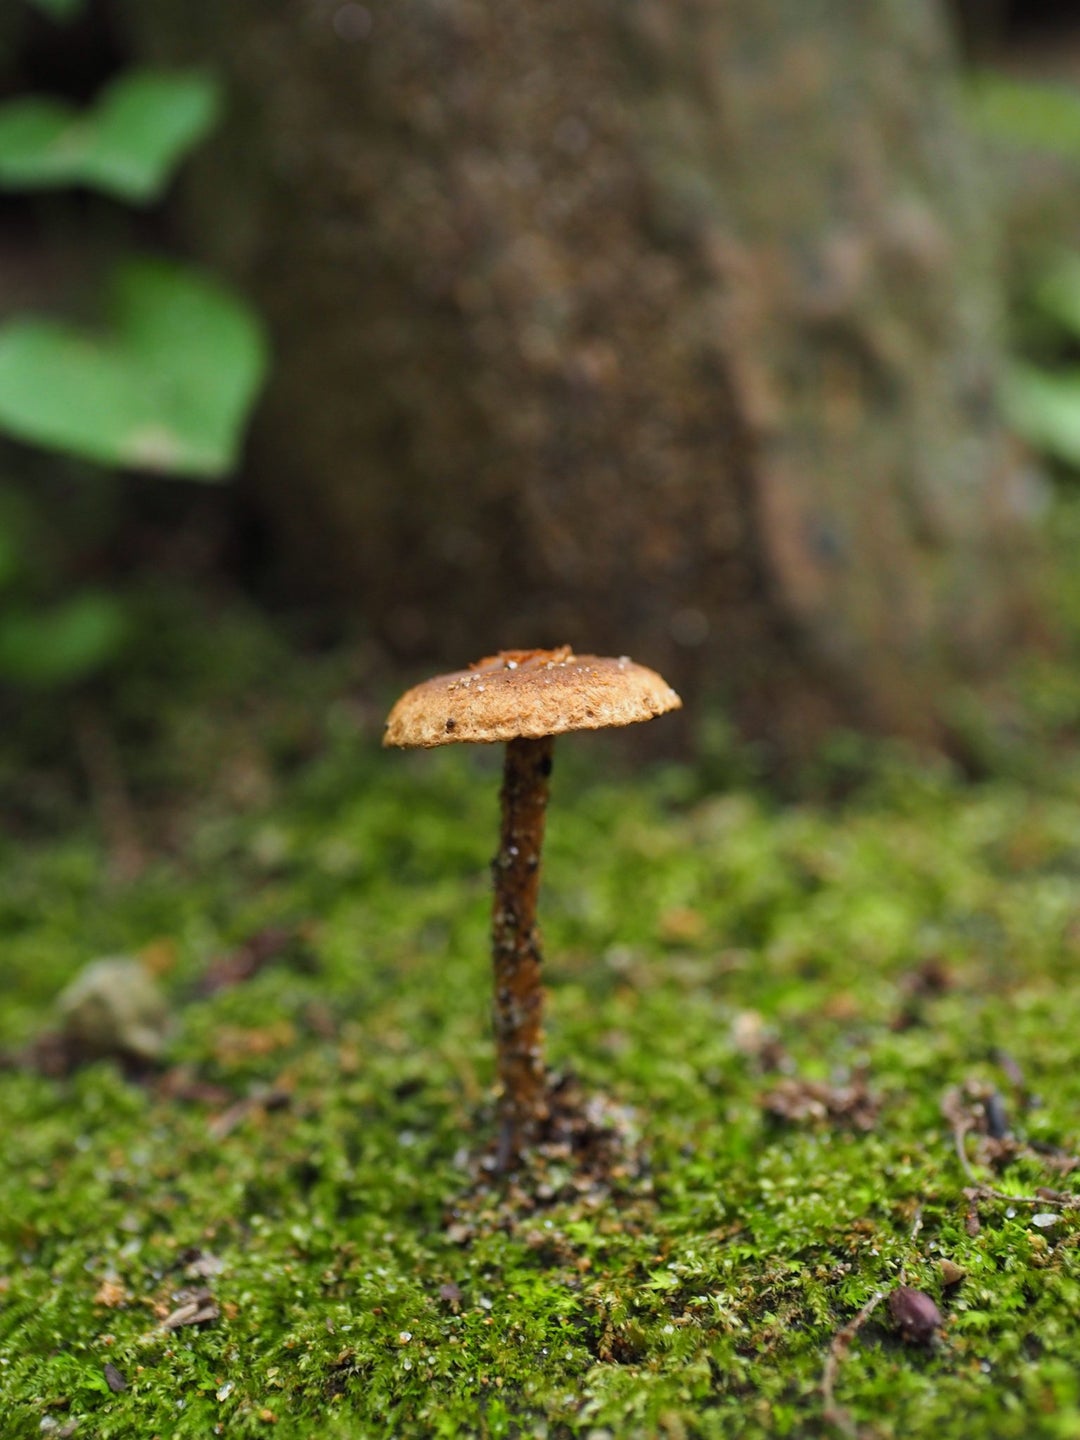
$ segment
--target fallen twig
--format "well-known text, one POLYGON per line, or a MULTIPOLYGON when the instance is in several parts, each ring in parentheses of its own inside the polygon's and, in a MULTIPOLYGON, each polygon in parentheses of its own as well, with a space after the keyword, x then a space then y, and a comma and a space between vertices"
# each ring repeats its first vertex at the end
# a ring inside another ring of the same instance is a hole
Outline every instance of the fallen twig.
POLYGON ((969 1198, 980 1198, 1020 1205, 1049 1206, 1064 1209, 1080 1208, 1080 1195, 1065 1195, 1052 1198, 1044 1194, 1033 1196, 1009 1194, 987 1184, 978 1177, 966 1152, 966 1138, 973 1128, 972 1121, 963 1109, 959 1093, 954 1087, 945 1092, 942 1102, 942 1113, 950 1124, 956 1156, 965 1176, 970 1183, 969 1198))
MULTIPOLYGON (((880 1288, 867 1301, 852 1320, 833 1337, 826 1360, 821 1385, 823 1400, 823 1419, 837 1427, 850 1440, 857 1440, 858 1432, 847 1410, 835 1403, 835 1385, 840 1365, 855 1337, 880 1303, 891 1292, 880 1288)), ((915 1211, 909 1236, 909 1245, 913 1245, 922 1228, 923 1206, 919 1204, 915 1211)), ((901 1268, 901 1289, 905 1289, 906 1263, 901 1268)))
POLYGON ((839 1367, 856 1335, 888 1293, 886 1289, 878 1289, 857 1313, 854 1318, 833 1337, 826 1360, 822 1378, 823 1416, 826 1422, 832 1424, 851 1440, 858 1440, 858 1432, 849 1412, 835 1402, 835 1386, 839 1367))

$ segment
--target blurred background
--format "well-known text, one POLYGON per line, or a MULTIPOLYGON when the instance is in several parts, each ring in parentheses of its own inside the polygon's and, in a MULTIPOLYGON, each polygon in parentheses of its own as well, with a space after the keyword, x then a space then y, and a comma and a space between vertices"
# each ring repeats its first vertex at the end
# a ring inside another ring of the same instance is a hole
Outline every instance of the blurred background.
MULTIPOLYGON (((274 686, 298 688, 377 734, 383 701, 401 682, 507 647, 560 644, 633 656, 660 669, 688 700, 684 721, 640 741, 707 756, 736 735, 754 743, 764 771, 783 775, 839 730, 903 737, 978 768, 1043 722, 1070 736, 1080 713, 1078 686, 1068 678, 1068 560, 1080 442, 1080 26, 1072 5, 1010 0, 594 0, 526 7, 469 0, 8 0, 0 13, 0 433, 0 795, 16 824, 54 820, 90 793, 124 854, 128 787, 167 790, 168 774, 139 775, 139 743, 167 735, 159 756, 204 742, 166 733, 169 690, 227 683, 261 697, 234 711, 237 735, 275 733, 274 686), (1033 701, 1016 678, 1057 657, 1052 698, 1033 701)), ((280 717, 272 765, 294 763, 312 742, 301 720, 280 717)), ((260 793, 259 766, 237 762, 235 794, 260 793)))

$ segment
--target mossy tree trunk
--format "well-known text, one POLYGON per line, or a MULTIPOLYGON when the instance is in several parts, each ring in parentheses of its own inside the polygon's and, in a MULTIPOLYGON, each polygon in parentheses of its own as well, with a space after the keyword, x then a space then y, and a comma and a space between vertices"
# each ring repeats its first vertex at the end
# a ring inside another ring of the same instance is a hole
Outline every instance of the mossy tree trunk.
POLYGON ((224 0, 130 5, 138 47, 155 59, 215 58, 232 83, 233 118, 202 159, 183 199, 193 247, 237 276, 269 316, 277 370, 253 436, 246 485, 269 520, 287 571, 347 599, 398 654, 459 662, 502 646, 559 644, 637 654, 690 692, 727 691, 748 725, 796 747, 834 717, 937 741, 943 736, 940 696, 956 676, 993 673, 1028 625, 1026 492, 993 404, 1000 349, 993 218, 959 117, 945 20, 933 0, 550 0, 531 6, 500 0, 224 0))

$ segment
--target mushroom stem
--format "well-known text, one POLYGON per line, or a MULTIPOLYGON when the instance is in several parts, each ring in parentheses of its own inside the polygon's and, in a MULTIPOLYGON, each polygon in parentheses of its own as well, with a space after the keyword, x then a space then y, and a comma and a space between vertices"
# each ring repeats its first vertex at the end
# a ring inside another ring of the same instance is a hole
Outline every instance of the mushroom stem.
POLYGON ((516 738, 507 742, 501 800, 502 812, 499 850, 494 861, 493 949, 495 989, 494 1015, 502 1124, 499 1151, 500 1168, 505 1169, 533 1137, 547 1114, 547 1086, 543 1052, 541 962, 536 914, 546 807, 552 763, 552 737, 516 738))

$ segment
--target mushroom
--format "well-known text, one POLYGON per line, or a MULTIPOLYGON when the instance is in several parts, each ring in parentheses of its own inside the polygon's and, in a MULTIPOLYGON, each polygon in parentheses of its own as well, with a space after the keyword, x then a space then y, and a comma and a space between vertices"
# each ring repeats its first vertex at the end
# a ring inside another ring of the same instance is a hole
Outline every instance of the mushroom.
POLYGON ((451 743, 506 743, 499 850, 494 860, 493 950, 495 978, 494 1018, 500 1098, 499 1168, 506 1168, 534 1140, 548 1114, 548 1086, 543 1054, 541 960, 536 914, 541 854, 554 736, 562 732, 621 726, 647 720, 682 706, 679 696, 655 672, 628 660, 574 654, 569 645, 550 650, 503 651, 461 671, 429 679, 401 696, 389 715, 383 742, 385 746, 430 747, 451 743))

